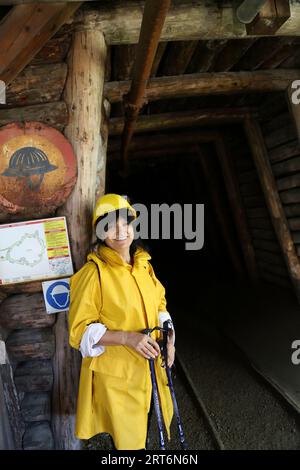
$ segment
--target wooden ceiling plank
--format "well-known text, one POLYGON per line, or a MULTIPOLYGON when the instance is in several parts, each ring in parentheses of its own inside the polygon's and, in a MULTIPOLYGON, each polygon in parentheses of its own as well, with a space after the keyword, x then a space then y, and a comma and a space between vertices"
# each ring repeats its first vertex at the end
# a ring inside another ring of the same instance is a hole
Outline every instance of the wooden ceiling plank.
POLYGON ((7 85, 15 78, 43 47, 46 43, 70 17, 80 6, 80 2, 67 4, 62 3, 31 5, 20 5, 13 8, 4 18, 0 24, 0 41, 1 45, 0 58, 0 79, 4 81, 7 85))
POLYGON ((164 59, 159 69, 159 76, 166 76, 179 75, 184 74, 198 44, 198 41, 181 41, 169 43, 164 59))

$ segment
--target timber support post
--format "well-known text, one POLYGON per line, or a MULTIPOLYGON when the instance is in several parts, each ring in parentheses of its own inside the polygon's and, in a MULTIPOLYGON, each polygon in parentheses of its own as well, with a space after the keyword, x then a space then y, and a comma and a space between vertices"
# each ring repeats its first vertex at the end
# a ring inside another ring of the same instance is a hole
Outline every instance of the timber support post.
POLYGON ((255 282, 259 279, 255 253, 247 222, 247 219, 238 185, 232 166, 232 162, 230 158, 229 152, 227 152, 223 139, 220 136, 215 143, 217 153, 224 177, 224 181, 228 197, 240 242, 244 257, 245 262, 250 279, 255 282))
MULTIPOLYGON (((73 146, 78 162, 78 177, 76 185, 64 206, 59 209, 59 214, 67 217, 70 240, 75 272, 85 263, 92 237, 92 213, 95 201, 97 174, 97 166, 105 169, 105 164, 101 165, 99 158, 104 158, 103 154, 99 155, 101 144, 100 128, 101 122, 102 103, 106 58, 106 45, 103 34, 99 29, 93 27, 75 31, 68 59, 68 74, 64 97, 69 113, 69 122, 65 129, 65 134, 73 146)), ((54 432, 56 449, 79 449, 81 444, 74 436, 77 395, 77 385, 79 381, 80 359, 80 354, 69 346, 68 321, 66 313, 60 313, 54 327, 56 342, 56 347, 54 359, 54 378, 52 424, 54 432)))
POLYGON ((298 299, 300 302, 300 265, 283 207, 280 199, 275 180, 269 160, 263 136, 258 121, 251 119, 245 119, 245 130, 252 153, 253 160, 255 164, 264 194, 276 235, 286 262, 287 267, 298 299))

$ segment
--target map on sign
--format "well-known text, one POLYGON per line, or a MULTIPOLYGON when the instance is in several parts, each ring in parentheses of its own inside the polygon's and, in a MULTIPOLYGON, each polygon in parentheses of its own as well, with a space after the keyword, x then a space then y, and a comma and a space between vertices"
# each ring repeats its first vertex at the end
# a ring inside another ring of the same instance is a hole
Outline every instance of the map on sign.
POLYGON ((65 217, 56 217, 58 218, 45 219, 0 225, 0 284, 11 284, 36 280, 42 280, 69 276, 73 274, 73 269, 70 251, 70 248, 65 217))

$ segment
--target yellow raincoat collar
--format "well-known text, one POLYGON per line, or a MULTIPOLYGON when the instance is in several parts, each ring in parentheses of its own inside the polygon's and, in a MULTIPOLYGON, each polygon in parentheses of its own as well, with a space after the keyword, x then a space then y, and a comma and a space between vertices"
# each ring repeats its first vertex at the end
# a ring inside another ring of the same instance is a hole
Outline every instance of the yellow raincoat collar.
MULTIPOLYGON (((121 265, 132 268, 131 264, 125 262, 117 252, 113 249, 105 245, 100 245, 96 253, 99 258, 108 263, 112 265, 121 265)), ((133 265, 135 266, 138 264, 146 264, 147 260, 151 259, 150 254, 142 248, 138 247, 135 252, 133 257, 134 261, 133 265)))

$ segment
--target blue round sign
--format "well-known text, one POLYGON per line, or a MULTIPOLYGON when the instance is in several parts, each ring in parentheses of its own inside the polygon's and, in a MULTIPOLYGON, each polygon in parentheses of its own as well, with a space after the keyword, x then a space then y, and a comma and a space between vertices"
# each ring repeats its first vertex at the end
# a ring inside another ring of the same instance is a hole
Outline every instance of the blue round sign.
POLYGON ((47 301, 51 307, 60 310, 68 310, 70 301, 70 289, 69 284, 63 281, 54 282, 47 290, 46 295, 47 301))

